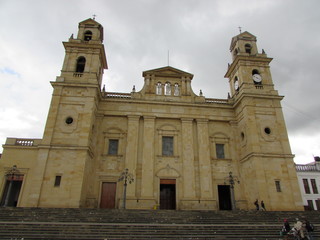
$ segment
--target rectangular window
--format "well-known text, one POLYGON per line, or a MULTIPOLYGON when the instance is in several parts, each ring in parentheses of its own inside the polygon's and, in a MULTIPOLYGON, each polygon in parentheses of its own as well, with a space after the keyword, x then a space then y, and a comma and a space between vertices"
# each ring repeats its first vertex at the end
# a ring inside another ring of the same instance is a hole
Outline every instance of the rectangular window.
POLYGON ((116 155, 118 154, 118 150, 119 140, 117 139, 109 139, 108 154, 109 155, 116 155))
POLYGON ((281 192, 281 188, 280 181, 278 180, 275 181, 276 190, 277 192, 281 192))
POLYGON ((173 156, 174 154, 173 143, 173 139, 174 141, 173 137, 165 136, 163 136, 162 139, 162 155, 165 156, 173 156))
POLYGON ((314 210, 314 208, 313 201, 311 200, 307 200, 308 204, 308 210, 314 210))
POLYGON ((57 175, 55 178, 54 187, 59 187, 61 183, 61 176, 57 175))
POLYGON ((316 184, 316 180, 315 179, 311 179, 311 184, 313 191, 314 194, 318 194, 317 185, 316 184))
POLYGON ((216 144, 216 155, 218 159, 223 159, 225 158, 224 145, 225 144, 216 144))
POLYGON ((310 194, 311 192, 310 193, 310 188, 308 183, 308 179, 303 179, 303 183, 305 191, 306 194, 310 194))

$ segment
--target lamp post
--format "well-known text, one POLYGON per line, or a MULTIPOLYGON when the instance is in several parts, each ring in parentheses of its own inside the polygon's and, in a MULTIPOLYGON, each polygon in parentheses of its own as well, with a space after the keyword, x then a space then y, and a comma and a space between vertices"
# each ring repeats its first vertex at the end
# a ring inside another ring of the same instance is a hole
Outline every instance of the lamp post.
POLYGON ((235 210, 236 209, 236 205, 234 193, 234 186, 237 181, 238 185, 240 182, 237 177, 238 176, 233 176, 231 171, 230 170, 228 178, 227 176, 226 178, 226 182, 227 180, 230 185, 231 191, 231 198, 232 210, 235 210))
POLYGON ((4 204, 4 207, 7 207, 9 203, 10 199, 10 198, 12 194, 13 183, 15 176, 19 176, 18 177, 21 175, 19 170, 18 169, 16 165, 12 165, 14 166, 8 170, 6 174, 8 180, 9 178, 10 180, 9 185, 6 196, 4 204))
POLYGON ((128 168, 126 168, 121 174, 118 180, 118 182, 123 181, 124 181, 124 185, 123 200, 123 209, 126 209, 126 190, 128 182, 130 185, 134 180, 133 176, 132 174, 128 172, 128 168))

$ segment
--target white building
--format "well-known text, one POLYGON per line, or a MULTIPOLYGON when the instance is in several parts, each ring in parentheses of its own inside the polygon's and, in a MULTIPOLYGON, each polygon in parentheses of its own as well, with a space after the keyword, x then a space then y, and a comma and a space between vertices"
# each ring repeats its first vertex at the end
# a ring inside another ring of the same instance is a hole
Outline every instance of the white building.
POLYGON ((311 163, 305 165, 303 164, 296 164, 296 168, 299 184, 305 210, 320 210, 320 191, 319 193, 320 187, 320 157, 315 157, 314 159, 315 161, 311 163))

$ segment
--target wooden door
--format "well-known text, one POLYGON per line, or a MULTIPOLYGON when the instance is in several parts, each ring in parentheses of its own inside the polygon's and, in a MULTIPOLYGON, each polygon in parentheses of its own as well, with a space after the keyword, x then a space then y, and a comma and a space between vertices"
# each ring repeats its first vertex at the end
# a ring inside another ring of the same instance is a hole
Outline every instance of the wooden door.
POLYGON ((23 176, 17 176, 19 177, 14 177, 14 179, 10 178, 7 179, 5 186, 0 204, 0 206, 12 207, 16 207, 17 206, 21 188, 22 186, 23 176))
POLYGON ((169 179, 161 179, 160 182, 160 209, 176 209, 176 187, 175 180, 169 179))
POLYGON ((230 186, 228 185, 218 185, 218 189, 219 203, 219 209, 222 210, 232 210, 231 197, 230 186))
POLYGON ((114 182, 103 182, 102 185, 101 195, 100 208, 106 208, 111 209, 115 208, 116 192, 116 183, 114 182))

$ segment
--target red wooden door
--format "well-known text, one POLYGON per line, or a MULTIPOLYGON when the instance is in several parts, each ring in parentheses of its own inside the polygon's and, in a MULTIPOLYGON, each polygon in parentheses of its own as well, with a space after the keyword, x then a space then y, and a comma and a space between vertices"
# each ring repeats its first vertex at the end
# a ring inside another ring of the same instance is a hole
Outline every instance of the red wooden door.
POLYGON ((116 183, 114 182, 103 182, 102 185, 101 195, 100 208, 107 208, 111 209, 115 208, 116 190, 116 183))

